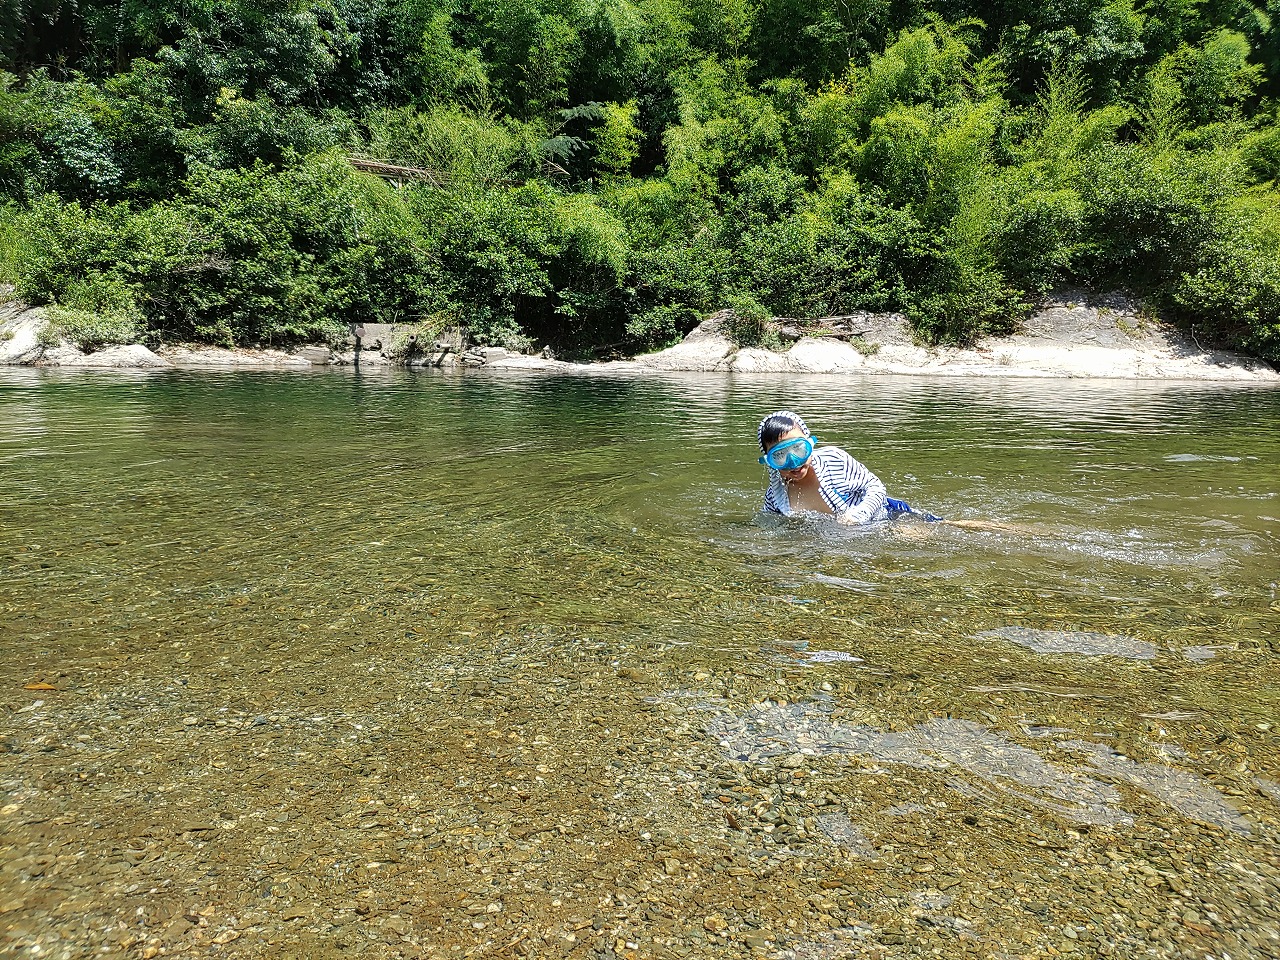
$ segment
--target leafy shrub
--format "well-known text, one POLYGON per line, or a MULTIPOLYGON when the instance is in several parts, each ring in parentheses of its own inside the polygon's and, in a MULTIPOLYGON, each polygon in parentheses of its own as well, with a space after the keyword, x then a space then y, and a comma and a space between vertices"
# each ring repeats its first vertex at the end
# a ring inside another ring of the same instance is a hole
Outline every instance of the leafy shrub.
POLYGON ((756 305, 767 312, 789 317, 804 317, 821 312, 833 293, 836 281, 824 264, 819 233, 824 226, 811 216, 789 216, 781 222, 764 225, 740 238, 735 247, 727 285, 744 304, 745 316, 754 315, 756 305))
POLYGON ((36 344, 46 350, 60 346, 63 341, 62 337, 53 323, 47 319, 37 332, 35 340, 36 344))
POLYGON ((137 291, 117 275, 89 273, 81 277, 70 280, 64 288, 59 302, 46 308, 48 321, 46 337, 65 339, 88 352, 108 345, 134 343, 144 338, 147 328, 144 316, 138 305, 137 291))
POLYGON ((15 220, 13 229, 24 238, 25 256, 16 265, 16 283, 19 295, 32 304, 69 301, 77 296, 71 292, 77 277, 114 278, 105 285, 119 290, 115 282, 126 283, 129 276, 145 269, 139 262, 140 247, 164 248, 166 239, 174 244, 180 242, 176 235, 151 237, 151 244, 147 244, 146 216, 135 212, 129 204, 99 204, 86 208, 78 202, 65 204, 53 195, 40 198, 15 220))
POLYGON ((1069 4, 1050 4, 1028 12, 1022 22, 1015 22, 1002 39, 1002 55, 1015 82, 1030 92, 1036 80, 1058 67, 1064 66, 1087 77, 1099 96, 1106 99, 1118 98, 1146 50, 1141 37, 1145 17, 1135 10, 1133 0, 1069 4))
POLYGON ((327 339, 348 322, 384 316, 421 316, 441 307, 432 259, 423 244, 415 221, 394 190, 373 177, 355 173, 341 157, 320 155, 276 174, 260 165, 244 171, 202 171, 190 180, 190 193, 175 209, 193 225, 195 235, 208 238, 208 256, 195 271, 163 278, 174 291, 174 299, 196 307, 179 320, 199 337, 238 342, 294 341, 306 338, 327 339))
POLYGON ((728 288, 753 295, 777 315, 805 319, 865 310, 899 309, 906 294, 906 276, 911 272, 924 227, 907 211, 886 206, 882 197, 864 195, 855 180, 848 176, 832 180, 825 191, 811 198, 801 212, 748 233, 739 240, 726 271, 728 288))
POLYGON ((417 316, 433 313, 439 307, 438 282, 430 253, 423 246, 415 222, 392 189, 355 172, 343 161, 321 155, 287 171, 273 172, 261 165, 245 171, 200 171, 189 182, 187 196, 137 212, 127 204, 83 206, 43 199, 20 220, 33 252, 19 267, 19 292, 32 303, 66 302, 73 277, 90 275, 132 290, 136 305, 159 336, 225 344, 286 343, 304 339, 330 340, 348 322, 387 316, 417 316))
POLYGON ((949 221, 915 236, 916 244, 896 255, 910 272, 903 278, 903 307, 917 336, 930 343, 966 344, 982 336, 1009 334, 1027 310, 1022 291, 1005 277, 998 264, 998 243, 1005 212, 999 198, 987 190, 973 189, 957 199, 958 208, 949 221))
POLYGON ((1273 122, 1247 137, 1242 144, 1243 158, 1252 177, 1258 182, 1280 181, 1280 123, 1273 122))
POLYGON ((389 359, 400 361, 406 360, 414 353, 422 350, 424 346, 431 347, 426 338, 434 335, 435 331, 426 330, 422 325, 414 324, 396 328, 392 332, 388 341, 383 348, 384 355, 389 359))
POLYGON ((434 186, 461 189, 476 187, 497 188, 534 167, 538 133, 510 119, 500 120, 483 113, 465 110, 455 105, 436 105, 424 110, 407 107, 377 111, 370 118, 366 150, 373 156, 425 169, 438 178, 434 186))
POLYGON ((692 330, 703 316, 717 305, 727 252, 704 236, 689 242, 670 242, 653 249, 633 246, 629 256, 630 295, 625 305, 628 315, 623 331, 634 345, 643 348, 669 345, 692 330))
POLYGON ((595 166, 604 177, 618 177, 627 173, 639 155, 642 137, 642 132, 637 124, 639 110, 637 101, 632 99, 623 104, 611 103, 605 105, 604 113, 594 131, 595 166))
POLYGON ((1165 296, 1178 313, 1220 344, 1240 348, 1275 361, 1280 360, 1280 219, 1272 202, 1263 196, 1242 204, 1225 217, 1219 235, 1205 245, 1195 269, 1184 274, 1165 296))
POLYGON ((297 158, 325 151, 353 140, 353 127, 344 114, 336 111, 317 113, 298 106, 283 108, 267 97, 249 98, 241 96, 236 90, 228 88, 220 91, 210 121, 192 129, 183 137, 188 166, 199 164, 217 168, 243 168, 262 163, 280 167, 297 158))
POLYGON ((1078 188, 1086 209, 1081 261, 1085 274, 1102 285, 1117 285, 1147 292, 1174 282, 1183 273, 1193 269, 1202 246, 1216 236, 1212 206, 1214 199, 1234 192, 1227 170, 1217 158, 1174 154, 1154 155, 1132 145, 1114 146, 1096 151, 1083 166, 1078 188))
POLYGON ((454 44, 452 10, 429 1, 424 3, 405 3, 403 9, 407 15, 401 25, 406 35, 406 44, 413 47, 409 62, 421 93, 427 100, 440 101, 459 99, 466 101, 482 101, 488 97, 489 82, 486 69, 476 51, 460 49, 454 44))
POLYGON ((111 345, 137 343, 145 334, 146 330, 140 312, 132 311, 126 313, 108 312, 94 312, 57 306, 51 306, 46 309, 49 331, 58 338, 66 340, 89 352, 111 345))
POLYGON ((591 195, 566 193, 536 180, 515 189, 488 191, 445 191, 425 188, 414 193, 413 207, 449 281, 442 291, 475 342, 492 344, 517 343, 522 336, 550 340, 570 350, 624 336, 625 302, 631 294, 626 286, 631 250, 624 223, 591 195))
POLYGON ((704 315, 720 306, 720 295, 734 252, 722 242, 722 216, 694 179, 679 177, 634 181, 610 188, 600 196, 600 203, 623 225, 629 248, 627 258, 626 289, 620 291, 619 309, 626 312, 622 333, 631 346, 641 349, 668 345, 693 329, 704 315))
POLYGON ((72 198, 104 199, 116 196, 124 175, 113 143, 97 119, 108 110, 100 90, 86 81, 56 82, 40 71, 19 85, 13 76, 0 72, 0 135, 0 184, 10 198, 29 200, 51 190, 72 198))
POLYGON ((555 294, 552 312, 556 322, 541 331, 562 343, 574 340, 596 343, 607 342, 621 334, 620 316, 628 265, 629 241, 623 224, 587 194, 552 194, 547 196, 555 227, 556 249, 548 270, 555 294))
POLYGON ((995 265, 1010 279, 1044 294, 1070 277, 1080 247, 1086 208, 1075 189, 1047 189, 1032 187, 1019 177, 1002 184, 999 193, 1003 201, 1003 213, 994 242, 996 257, 995 265))
POLYGON ((16 284, 19 276, 19 266, 30 257, 25 236, 21 224, 21 211, 15 204, 0 205, 0 283, 16 284))
POLYGON ((640 349, 666 346, 674 343, 698 324, 702 314, 686 303, 670 303, 652 307, 642 312, 630 315, 626 321, 625 333, 640 349))
POLYGON ((780 345, 776 330, 772 329, 770 323, 772 316, 769 310, 757 300, 746 294, 730 294, 724 299, 731 312, 725 323, 724 330, 729 339, 738 347, 763 347, 767 349, 775 349, 780 345))
POLYGON ((547 213, 529 192, 508 191, 448 193, 425 189, 413 192, 410 205, 447 279, 442 294, 476 342, 494 344, 523 332, 517 315, 529 312, 531 303, 547 301, 553 289, 547 266, 557 248, 547 213))
POLYGON ((1006 122, 1006 129, 1017 131, 1016 142, 1009 144, 1009 151, 1020 175, 1049 189, 1068 185, 1080 176, 1081 165, 1095 152, 1115 142, 1119 131, 1131 118, 1131 111, 1121 103, 1090 110, 1088 82, 1080 68, 1067 65, 1059 65, 1051 69, 1039 89, 1033 107, 1012 123, 1006 122))
POLYGON ((719 183, 758 163, 761 157, 786 158, 785 136, 786 118, 770 98, 754 94, 747 81, 747 63, 740 60, 721 61, 708 57, 679 71, 676 81, 679 122, 668 127, 663 136, 668 176, 696 181, 705 189, 714 190, 719 183))
POLYGON ((1213 31, 1198 47, 1183 47, 1173 55, 1175 67, 1182 87, 1185 108, 1190 124, 1210 123, 1236 115, 1241 105, 1251 96, 1261 77, 1262 66, 1250 63, 1251 45, 1241 33, 1226 29, 1213 31))
POLYGON ((944 249, 936 252, 927 284, 906 300, 905 311, 917 335, 929 343, 967 344, 982 336, 996 336, 1010 334, 1028 309, 1020 290, 1010 285, 999 271, 964 253, 944 249))
POLYGON ((723 236, 731 239, 751 230, 774 224, 794 213, 804 201, 806 184, 803 178, 775 163, 750 167, 733 179, 729 196, 725 200, 722 219, 717 225, 723 236))

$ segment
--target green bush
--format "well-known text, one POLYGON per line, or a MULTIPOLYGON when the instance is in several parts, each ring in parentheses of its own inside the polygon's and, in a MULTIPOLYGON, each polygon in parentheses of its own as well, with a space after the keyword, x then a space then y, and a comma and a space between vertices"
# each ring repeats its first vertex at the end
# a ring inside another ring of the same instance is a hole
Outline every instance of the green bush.
POLYGON ((21 264, 29 258, 28 244, 21 222, 21 209, 14 203, 0 205, 0 283, 14 284, 18 282, 21 264))
POLYGON ((1273 182, 1280 181, 1280 123, 1273 121, 1247 137, 1242 144, 1242 155, 1252 177, 1258 182, 1273 182))
POLYGON ((749 64, 739 59, 724 61, 709 56, 681 70, 675 78, 679 108, 678 120, 663 133, 667 172, 673 179, 697 182, 703 190, 715 192, 718 186, 759 163, 761 158, 785 159, 787 119, 770 98, 754 94, 748 82, 747 72, 749 64))
POLYGON ((706 194, 697 178, 679 177, 616 184, 600 196, 600 203, 624 228, 628 248, 627 269, 617 308, 624 314, 621 336, 636 350, 669 345, 693 329, 703 316, 721 306, 720 296, 734 254, 722 240, 723 220, 714 199, 706 194))
MULTIPOLYGON (((37 200, 13 222, 13 230, 22 237, 26 255, 15 265, 17 291, 22 298, 33 304, 66 302, 77 277, 115 278, 126 284, 130 276, 146 270, 139 262, 139 250, 146 245, 148 215, 136 212, 128 203, 94 205, 86 208, 78 202, 64 203, 56 196, 48 195, 37 200)), ((151 237, 153 247, 164 247, 164 238, 151 237)), ((181 238, 171 234, 168 238, 176 247, 181 238)))
POLYGON ((46 307, 48 326, 44 334, 67 340, 86 351, 93 351, 108 345, 136 343, 147 335, 147 326, 138 302, 137 290, 118 276, 90 273, 70 281, 64 288, 59 302, 46 307))
POLYGON ((425 187, 414 192, 413 207, 448 279, 441 291, 476 343, 511 344, 523 337, 548 340, 572 351, 626 337, 626 304, 635 291, 627 287, 631 249, 624 223, 591 195, 560 191, 543 182, 534 181, 513 189, 448 191, 425 187))
POLYGON ((377 111, 369 119, 366 152, 375 157, 427 170, 435 180, 434 186, 456 189, 497 188, 535 167, 538 134, 525 125, 450 105, 436 105, 423 110, 406 107, 377 111))
POLYGON ((1228 213, 1217 237, 1205 245, 1195 268, 1182 275, 1164 298, 1180 315, 1216 343, 1244 350, 1280 362, 1280 216, 1276 212, 1276 194, 1258 196, 1228 213))
POLYGON ((146 330, 141 314, 135 310, 125 313, 88 311, 58 306, 51 306, 46 309, 49 330, 57 337, 68 341, 89 352, 114 344, 129 344, 137 342, 145 336, 146 330))
POLYGON ((342 111, 315 112, 296 105, 285 109, 267 97, 253 98, 242 97, 235 89, 223 89, 218 96, 210 120, 187 131, 182 138, 188 168, 197 165, 230 169, 250 167, 260 163, 282 168, 296 159, 344 145, 354 139, 354 127, 342 111))
POLYGON ((100 88, 80 78, 67 82, 54 81, 41 70, 19 84, 11 75, 0 72, 0 135, 0 186, 10 198, 28 200, 47 192, 88 200, 115 198, 119 192, 125 175, 116 149, 102 122, 111 109, 100 88))
POLYGON ((704 236, 689 242, 670 242, 652 249, 634 245, 629 256, 630 295, 625 305, 627 316, 624 333, 638 349, 669 345, 691 331, 704 315, 719 305, 718 296, 725 270, 726 251, 704 236))
POLYGON ((912 237, 914 244, 895 253, 895 259, 907 268, 902 282, 904 311, 912 322, 915 335, 929 343, 967 344, 981 337, 1011 333, 1028 309, 1022 290, 1006 278, 998 262, 1000 232, 1005 223, 1006 210, 999 196, 988 190, 973 188, 956 199, 957 209, 947 222, 926 228, 912 237))
POLYGON ((275 174, 261 165, 242 171, 202 171, 189 182, 189 194, 174 209, 192 225, 194 236, 208 238, 208 252, 197 270, 162 277, 172 302, 189 304, 194 309, 170 318, 199 337, 222 341, 263 343, 332 338, 343 325, 360 320, 423 316, 443 307, 433 256, 424 244, 418 224, 395 190, 373 177, 356 173, 340 156, 320 155, 275 174))
POLYGON ((625 297, 630 247, 624 224, 588 195, 548 193, 544 202, 553 213, 556 247, 548 272, 555 293, 551 322, 538 331, 561 343, 577 341, 586 345, 607 344, 623 334, 622 310, 625 297))
POLYGON ((242 171, 200 171, 189 182, 186 196, 140 210, 121 204, 84 207, 45 197, 18 221, 32 253, 18 268, 20 293, 32 303, 66 303, 74 277, 91 275, 132 291, 134 302, 158 337, 226 344, 285 344, 305 339, 330 340, 350 321, 433 314, 442 304, 434 259, 424 244, 416 222, 393 189, 373 178, 355 173, 345 161, 320 155, 290 170, 274 172, 261 165, 242 171))
POLYGON ((639 313, 631 314, 625 323, 625 333, 639 350, 665 347, 673 344, 699 324, 701 315, 697 310, 685 303, 670 303, 652 307, 639 313))
POLYGON ((1081 261, 1086 276, 1095 282, 1122 285, 1145 295, 1200 331, 1211 343, 1239 347, 1273 359, 1280 351, 1280 221, 1275 214, 1276 193, 1263 187, 1244 193, 1249 172, 1234 152, 1220 150, 1197 154, 1175 149, 1158 154, 1129 145, 1100 152, 1086 168, 1079 189, 1086 211, 1081 261))
POLYGON ((1236 190, 1218 158, 1173 153, 1155 155, 1134 145, 1117 145, 1096 151, 1083 166, 1077 189, 1085 206, 1081 267, 1086 276, 1098 285, 1127 287, 1142 292, 1161 289, 1194 268, 1202 247, 1216 236, 1212 204, 1236 190))
POLYGON ((33 176, 41 165, 39 132, 42 125, 39 111, 31 102, 31 98, 21 88, 17 77, 0 69, 0 196, 6 199, 25 200, 44 192, 44 184, 33 183, 33 176))
POLYGON ((758 302, 766 313, 789 317, 805 317, 822 313, 835 291, 836 282, 830 271, 824 269, 821 231, 825 225, 808 215, 794 215, 780 222, 765 224, 739 238, 733 249, 734 253, 726 286, 736 292, 734 296, 744 299, 748 316, 754 312, 751 308, 758 302))
POLYGON ((945 250, 937 253, 929 283, 906 300, 905 310, 916 334, 929 343, 969 344, 982 336, 1000 336, 1012 333, 1029 308, 1021 291, 1010 285, 998 271, 960 255, 945 250))
POLYGON ((739 347, 762 347, 766 349, 778 349, 780 345, 777 333, 770 323, 772 316, 769 309, 748 294, 731 294, 725 297, 726 304, 731 312, 725 323, 724 331, 730 340, 739 347))
POLYGON ((505 190, 452 193, 423 188, 412 193, 410 205, 440 263, 444 282, 442 294, 476 342, 495 344, 524 332, 519 320, 547 303, 553 290, 547 267, 557 248, 550 219, 533 193, 505 190))
POLYGON ((1040 293, 1045 293, 1070 278, 1080 248, 1086 207, 1075 189, 1047 189, 1032 187, 1024 179, 1016 177, 1001 185, 999 192, 1003 211, 994 241, 996 255, 995 266, 1012 281, 1040 293))
POLYGON ((626 175, 640 153, 642 133, 637 123, 639 113, 637 100, 631 99, 624 104, 612 103, 604 105, 604 113, 594 130, 593 141, 595 167, 603 178, 616 178, 626 175))
POLYGON ((925 229, 910 211, 889 207, 879 193, 865 194, 851 176, 834 178, 823 192, 808 198, 803 211, 745 234, 735 246, 726 271, 726 287, 756 297, 777 316, 809 319, 864 310, 903 309, 908 294, 907 281, 918 272, 919 250, 927 241, 925 229))

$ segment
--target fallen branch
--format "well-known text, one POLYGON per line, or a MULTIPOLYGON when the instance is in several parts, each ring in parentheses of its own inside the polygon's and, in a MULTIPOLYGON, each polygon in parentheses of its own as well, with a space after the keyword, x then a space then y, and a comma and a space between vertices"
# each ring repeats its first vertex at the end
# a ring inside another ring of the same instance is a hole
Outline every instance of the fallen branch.
POLYGON ((860 338, 871 332, 871 328, 861 329, 847 329, 836 326, 842 322, 857 321, 865 322, 866 314, 852 314, 850 315, 837 315, 808 319, 789 317, 775 317, 772 322, 779 327, 784 336, 790 334, 797 339, 800 335, 841 339, 860 338))
POLYGON ((438 187, 445 186, 451 179, 430 169, 393 164, 385 161, 349 155, 348 160, 356 169, 373 173, 386 179, 399 180, 419 180, 428 182, 438 187))

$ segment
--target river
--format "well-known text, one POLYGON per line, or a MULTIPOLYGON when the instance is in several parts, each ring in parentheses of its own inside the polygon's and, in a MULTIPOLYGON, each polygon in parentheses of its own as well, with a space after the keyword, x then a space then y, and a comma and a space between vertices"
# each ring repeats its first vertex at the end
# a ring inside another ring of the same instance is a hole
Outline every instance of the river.
POLYGON ((0 943, 18 956, 157 955, 215 950, 220 956, 571 956, 823 958, 924 955, 1280 956, 1280 648, 1280 391, 1209 384, 953 378, 376 372, 90 372, 0 371, 0 690, 0 943), (802 412, 820 441, 845 447, 916 507, 986 528, 906 520, 855 530, 818 519, 762 522, 756 423, 779 407, 802 412))

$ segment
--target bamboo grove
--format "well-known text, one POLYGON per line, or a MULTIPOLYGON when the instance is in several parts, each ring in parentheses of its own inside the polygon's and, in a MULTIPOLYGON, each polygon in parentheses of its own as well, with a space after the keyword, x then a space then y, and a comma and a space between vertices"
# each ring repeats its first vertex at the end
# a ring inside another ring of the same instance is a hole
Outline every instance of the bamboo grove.
POLYGON ((1280 125, 1280 0, 994 0, 234 0, 0 0, 0 276, 83 345, 135 339, 266 345, 333 337, 355 320, 466 327, 474 341, 518 347, 544 342, 581 357, 636 351, 673 341, 713 310, 804 319, 868 309, 903 311, 922 342, 956 343, 1011 330, 1044 293, 1065 286, 1128 291, 1208 341, 1280 360, 1280 125), (368 160, 408 172, 378 176, 368 160))

